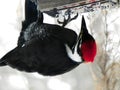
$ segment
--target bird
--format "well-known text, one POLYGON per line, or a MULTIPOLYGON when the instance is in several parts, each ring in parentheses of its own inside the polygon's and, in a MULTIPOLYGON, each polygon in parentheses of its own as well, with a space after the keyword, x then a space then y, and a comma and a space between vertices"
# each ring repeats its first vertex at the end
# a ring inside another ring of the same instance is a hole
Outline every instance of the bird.
MULTIPOLYGON (((75 46, 74 48, 67 45, 67 42, 65 46, 65 44, 64 40, 69 38, 70 38, 70 33, 72 34, 73 32, 71 33, 71 30, 67 29, 65 29, 62 31, 62 27, 59 27, 55 25, 53 25, 52 29, 54 32, 53 27, 60 29, 59 33, 55 33, 53 32, 50 34, 50 32, 48 32, 50 35, 49 35, 45 37, 39 38, 36 41, 36 37, 31 40, 26 42, 24 46, 20 47, 17 47, 4 56, 1 60, 2 60, 8 65, 19 70, 29 72, 37 72, 43 75, 52 76, 62 74, 67 72, 73 69, 79 65, 80 63, 87 62, 93 62, 95 56, 96 50, 96 45, 95 41, 91 35, 86 31, 86 27, 82 25, 84 25, 84 20, 82 20, 82 24, 81 32, 78 38, 77 38, 75 33, 72 35, 71 36, 72 38, 70 39, 76 38, 72 41, 76 41, 72 44, 70 43, 69 45, 75 46), (84 38, 84 36, 88 35, 88 37, 84 38), (75 61, 75 59, 79 59, 79 61, 75 61), (60 35, 61 31, 63 32, 65 32, 60 35), (64 39, 62 42, 62 38, 64 39), (61 36, 62 37, 57 37, 60 36, 61 36), (75 40, 77 39, 77 41, 75 40), (64 41, 64 45, 63 43, 64 41), (73 52, 72 50, 73 48, 73 52), (67 37, 68 35, 68 38, 67 37), (85 54, 87 55, 84 55, 85 54)), ((51 30, 51 26, 49 26, 49 24, 45 24, 45 28, 48 25, 49 31, 50 31, 51 30)), ((44 27, 44 24, 43 25, 44 27)))
MULTIPOLYGON (((69 71, 70 71, 84 62, 93 62, 94 58, 96 54, 96 46, 95 39, 88 33, 85 22, 84 17, 82 20, 81 32, 78 36, 75 31, 64 27, 58 26, 60 25, 48 24, 43 22, 44 18, 43 14, 42 12, 38 12, 36 21, 32 21, 29 25, 28 24, 25 28, 23 27, 19 38, 17 47, 16 47, 5 55, 0 59, 0 63, 1 63, 5 64, 0 66, 3 66, 8 65, 21 71, 30 72, 37 72, 40 74, 47 76, 53 76, 63 74, 69 71)), ((23 21, 26 22, 28 21, 23 21)))

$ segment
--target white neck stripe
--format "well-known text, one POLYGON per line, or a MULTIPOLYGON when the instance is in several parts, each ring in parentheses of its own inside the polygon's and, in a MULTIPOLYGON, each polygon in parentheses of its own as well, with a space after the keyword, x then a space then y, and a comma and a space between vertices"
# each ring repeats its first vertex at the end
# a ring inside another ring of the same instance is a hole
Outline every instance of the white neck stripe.
POLYGON ((72 51, 68 46, 69 45, 64 45, 66 46, 66 50, 68 55, 73 61, 78 62, 82 62, 82 60, 80 56, 77 52, 77 45, 75 46, 75 50, 73 54, 72 51))

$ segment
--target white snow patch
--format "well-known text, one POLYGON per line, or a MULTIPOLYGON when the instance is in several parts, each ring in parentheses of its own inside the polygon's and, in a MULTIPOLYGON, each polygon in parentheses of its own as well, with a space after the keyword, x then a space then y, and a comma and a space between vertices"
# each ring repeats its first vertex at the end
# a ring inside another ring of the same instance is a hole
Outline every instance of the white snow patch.
POLYGON ((53 90, 71 90, 71 86, 67 83, 64 82, 59 79, 55 78, 51 78, 48 82, 48 87, 53 90))

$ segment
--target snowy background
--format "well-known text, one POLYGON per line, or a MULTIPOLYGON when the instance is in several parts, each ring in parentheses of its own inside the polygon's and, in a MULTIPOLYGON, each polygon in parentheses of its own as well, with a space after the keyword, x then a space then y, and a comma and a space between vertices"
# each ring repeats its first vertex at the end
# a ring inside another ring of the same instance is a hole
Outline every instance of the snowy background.
MULTIPOLYGON (((84 13, 85 17, 89 31, 93 35, 96 40, 98 48, 97 53, 97 55, 94 63, 82 64, 78 66, 78 67, 71 71, 62 75, 51 77, 46 77, 36 73, 29 73, 21 72, 12 68, 8 66, 2 67, 0 67, 0 90, 120 90, 120 58, 120 45, 119 47, 120 39, 120 9, 118 8, 114 8, 116 9, 100 10, 90 13, 84 13), (102 87, 108 87, 112 85, 111 83, 114 83, 114 88, 111 87, 107 89, 102 87)), ((24 20, 24 7, 23 9, 24 4, 24 0, 2 0, 0 4, 0 58, 4 55, 9 51, 13 49, 17 44, 17 40, 21 29, 21 21, 24 20)), ((70 28, 77 30, 80 30, 81 25, 81 13, 77 19, 77 20, 71 22, 67 27, 70 28)), ((44 21, 44 22, 53 23, 57 22, 53 18, 47 15, 44 16, 46 17, 44 21)))

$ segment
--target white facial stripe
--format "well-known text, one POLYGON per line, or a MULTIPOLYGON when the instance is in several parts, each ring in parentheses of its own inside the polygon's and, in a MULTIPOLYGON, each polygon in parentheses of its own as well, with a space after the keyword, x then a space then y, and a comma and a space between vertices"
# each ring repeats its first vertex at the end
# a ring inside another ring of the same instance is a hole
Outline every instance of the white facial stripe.
POLYGON ((68 45, 64 45, 66 46, 66 50, 68 55, 73 61, 78 62, 82 62, 82 60, 78 53, 77 52, 77 44, 75 47, 75 52, 73 54, 70 48, 69 49, 68 45))

